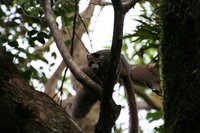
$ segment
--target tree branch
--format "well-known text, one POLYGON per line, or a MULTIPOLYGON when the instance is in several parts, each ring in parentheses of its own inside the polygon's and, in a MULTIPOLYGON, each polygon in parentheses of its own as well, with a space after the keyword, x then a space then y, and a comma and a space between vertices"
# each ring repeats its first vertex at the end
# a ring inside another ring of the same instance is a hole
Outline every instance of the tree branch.
POLYGON ((151 88, 153 92, 157 93, 155 94, 161 95, 162 93, 161 89, 160 88, 160 80, 158 67, 155 66, 155 64, 150 64, 148 65, 130 65, 131 71, 131 78, 134 84, 136 84, 147 88, 151 88))
POLYGON ((154 102, 147 94, 142 92, 138 89, 135 87, 135 92, 139 97, 143 98, 148 105, 152 108, 157 110, 161 110, 161 107, 154 102))
MULTIPOLYGON (((133 6, 133 2, 125 6, 123 6, 123 4, 121 0, 112 0, 113 5, 114 9, 114 26, 111 51, 110 58, 109 70, 108 74, 108 78, 106 78, 110 80, 107 80, 103 87, 104 89, 102 95, 101 106, 101 110, 99 119, 98 123, 96 127, 96 133, 110 133, 113 126, 114 125, 117 118, 113 117, 114 111, 116 106, 112 106, 115 105, 115 104, 112 97, 113 91, 114 86, 117 78, 117 67, 118 69, 120 59, 121 51, 123 36, 123 32, 124 18, 126 13, 130 7, 132 4, 133 6)), ((136 133, 138 128, 136 127, 135 130, 136 133)))
POLYGON ((108 80, 103 85, 104 90, 103 90, 101 102, 101 109, 99 118, 98 122, 96 126, 95 133, 111 133, 111 130, 114 125, 116 120, 118 117, 113 116, 113 114, 116 114, 115 111, 117 107, 117 106, 112 97, 113 91, 114 86, 116 81, 116 74, 120 58, 122 44, 123 28, 124 15, 122 11, 122 4, 120 0, 112 0, 114 9, 114 27, 112 44, 110 58, 109 70, 108 75, 108 80))
POLYGON ((132 1, 128 3, 123 5, 123 9, 124 13, 128 12, 131 8, 133 8, 138 1, 139 0, 130 0, 132 1))
POLYGON ((82 71, 78 66, 73 60, 69 52, 64 43, 64 39, 62 34, 60 30, 58 28, 53 16, 53 13, 51 9, 51 1, 49 0, 44 0, 43 6, 46 20, 52 33, 57 46, 62 56, 64 61, 71 71, 77 80, 80 82, 85 86, 90 86, 91 91, 99 97, 101 97, 100 96, 102 92, 102 88, 92 80, 83 72, 82 71))

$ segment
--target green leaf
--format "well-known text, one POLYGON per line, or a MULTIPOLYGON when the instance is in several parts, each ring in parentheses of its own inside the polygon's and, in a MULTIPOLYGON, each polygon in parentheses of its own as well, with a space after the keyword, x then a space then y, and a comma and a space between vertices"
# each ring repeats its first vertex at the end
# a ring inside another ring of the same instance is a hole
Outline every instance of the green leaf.
POLYGON ((35 42, 33 41, 29 41, 29 43, 31 47, 35 47, 35 42))
POLYGON ((43 38, 49 38, 48 34, 44 32, 38 32, 37 36, 43 38))
POLYGON ((1 17, 5 15, 6 15, 0 7, 0 17, 1 17))
POLYGON ((52 52, 51 56, 54 57, 55 60, 57 56, 55 52, 52 52))
POLYGON ((22 5, 28 0, 17 0, 17 4, 22 5))
POLYGON ((64 42, 66 46, 69 46, 71 44, 71 40, 65 40, 65 42, 64 42))
POLYGON ((7 26, 10 27, 16 27, 20 25, 16 22, 14 21, 13 21, 9 22, 7 22, 7 26))
POLYGON ((157 111, 159 112, 152 112, 154 113, 149 112, 146 117, 150 122, 152 121, 161 119, 163 114, 161 111, 157 111))
POLYGON ((35 34, 39 32, 36 30, 32 30, 28 32, 27 35, 29 36, 33 36, 35 34))
POLYGON ((17 57, 20 63, 24 63, 25 59, 21 57, 17 56, 19 57, 17 57))
POLYGON ((18 42, 16 41, 10 41, 12 42, 8 42, 8 43, 11 47, 18 48, 18 42))
POLYGON ((41 58, 39 59, 47 64, 49 64, 48 60, 44 58, 41 58))
POLYGON ((22 14, 23 12, 24 11, 20 8, 17 8, 16 11, 16 13, 22 14))
POLYGON ((55 65, 55 63, 51 63, 50 65, 51 67, 55 65))
POLYGON ((22 73, 23 78, 27 79, 25 80, 30 80, 32 73, 32 71, 30 70, 28 70, 22 73))
POLYGON ((33 7, 31 11, 29 11, 32 17, 33 16, 38 16, 40 12, 41 9, 39 7, 35 7, 34 9, 33 7))
POLYGON ((164 133, 164 125, 160 125, 162 126, 156 127, 153 129, 157 132, 155 133, 164 133))
POLYGON ((1 44, 7 42, 7 38, 3 35, 0 35, 0 42, 1 44))
POLYGON ((40 43, 45 44, 45 42, 44 38, 40 37, 37 38, 37 39, 40 43))

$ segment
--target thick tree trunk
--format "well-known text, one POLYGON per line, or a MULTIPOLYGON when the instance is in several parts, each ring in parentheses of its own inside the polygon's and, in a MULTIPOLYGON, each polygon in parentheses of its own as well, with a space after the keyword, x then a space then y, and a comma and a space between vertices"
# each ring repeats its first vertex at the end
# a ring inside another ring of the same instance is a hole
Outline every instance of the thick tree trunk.
POLYGON ((0 131, 2 133, 22 133, 20 132, 29 133, 82 133, 81 129, 77 126, 66 112, 54 101, 48 96, 40 92, 36 91, 28 85, 27 81, 22 79, 19 73, 5 54, 0 48, 0 126, 1 124, 0 131))
POLYGON ((161 65, 162 83, 162 87, 164 90, 164 98, 163 103, 164 107, 164 111, 165 127, 166 133, 200 133, 200 69, 200 8, 200 4, 199 0, 193 0, 192 2, 179 0, 177 1, 163 0, 164 5, 163 6, 162 14, 163 28, 163 32, 161 48, 161 65))

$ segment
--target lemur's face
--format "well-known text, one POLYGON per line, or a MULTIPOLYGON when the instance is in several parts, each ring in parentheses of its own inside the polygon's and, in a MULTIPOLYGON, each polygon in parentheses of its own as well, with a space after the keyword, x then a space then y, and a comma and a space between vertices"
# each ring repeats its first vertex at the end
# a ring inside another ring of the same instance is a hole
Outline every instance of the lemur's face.
POLYGON ((92 71, 97 72, 99 71, 97 70, 100 70, 102 66, 103 62, 104 56, 97 54, 94 53, 92 54, 87 55, 88 65, 91 69, 92 71))

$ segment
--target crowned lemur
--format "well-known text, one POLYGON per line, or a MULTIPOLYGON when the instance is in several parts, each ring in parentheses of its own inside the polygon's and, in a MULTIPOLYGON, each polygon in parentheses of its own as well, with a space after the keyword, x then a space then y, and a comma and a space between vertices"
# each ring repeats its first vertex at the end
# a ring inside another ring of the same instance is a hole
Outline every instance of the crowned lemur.
MULTIPOLYGON (((130 126, 129 133, 138 133, 138 121, 137 108, 135 96, 134 91, 134 87, 131 80, 130 73, 130 66, 123 55, 121 53, 119 64, 117 70, 117 79, 116 84, 120 80, 122 80, 124 86, 126 91, 128 104, 129 105, 130 121, 129 120, 130 126)), ((88 76, 100 85, 104 84, 108 80, 108 75, 110 59, 110 55, 111 51, 109 50, 101 50, 94 53, 87 55, 88 66, 85 70, 84 68, 83 70, 88 76)), ((97 97, 93 95, 90 91, 85 89, 77 98, 77 101, 73 111, 72 110, 72 114, 76 115, 75 117, 83 118, 89 111, 92 106, 98 99, 97 97), (80 113, 79 108, 83 109, 80 113)))

